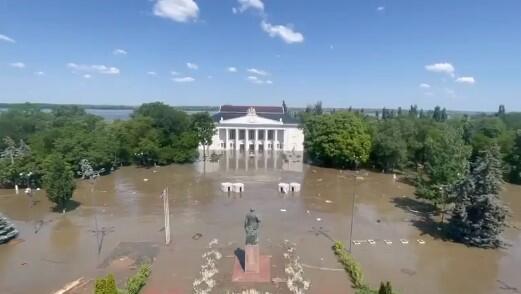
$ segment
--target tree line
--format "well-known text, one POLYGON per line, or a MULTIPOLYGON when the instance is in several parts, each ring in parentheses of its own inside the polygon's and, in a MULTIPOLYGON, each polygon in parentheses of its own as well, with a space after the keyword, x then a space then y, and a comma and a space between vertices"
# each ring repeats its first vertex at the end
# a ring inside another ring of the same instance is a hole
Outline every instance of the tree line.
MULTIPOLYGON (((61 106, 45 111, 37 105, 29 104, 19 105, 0 113, 0 187, 9 188, 15 185, 22 187, 46 187, 51 193, 72 195, 73 186, 72 179, 81 175, 81 160, 87 160, 94 170, 101 170, 105 173, 109 173, 118 167, 131 164, 146 166, 193 162, 198 156, 197 148, 200 143, 211 144, 211 137, 214 131, 213 121, 207 112, 197 113, 192 115, 162 103, 156 102, 142 105, 134 110, 129 120, 109 122, 98 116, 86 113, 84 109, 77 106, 61 106), (53 193, 54 189, 61 191, 53 193)), ((59 205, 63 205, 62 200, 55 200, 59 205)), ((64 199, 63 195, 56 199, 64 199)))
POLYGON ((498 112, 492 115, 485 115, 449 117, 446 110, 438 107, 431 111, 418 110, 417 106, 411 106, 408 111, 383 109, 381 113, 371 116, 359 111, 334 111, 324 114, 321 103, 317 103, 314 108, 310 107, 300 115, 305 134, 305 148, 312 163, 340 168, 357 168, 362 167, 372 168, 386 172, 402 172, 416 185, 416 195, 433 203, 440 213, 442 224, 446 213, 450 214, 450 226, 446 233, 454 238, 468 244, 484 247, 496 247, 501 245, 499 235, 505 226, 508 209, 504 207, 498 195, 503 180, 521 185, 521 113, 506 113, 504 105, 500 105, 498 112))

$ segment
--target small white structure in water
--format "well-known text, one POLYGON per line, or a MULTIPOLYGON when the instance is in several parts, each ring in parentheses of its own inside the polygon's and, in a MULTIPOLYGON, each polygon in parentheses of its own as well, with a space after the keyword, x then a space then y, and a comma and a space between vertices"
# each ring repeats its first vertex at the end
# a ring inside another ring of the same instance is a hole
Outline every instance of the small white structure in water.
POLYGON ((301 184, 299 183, 293 182, 289 184, 290 190, 292 192, 299 192, 301 189, 301 184))
POLYGON ((223 182, 222 184, 221 182, 221 191, 226 192, 231 192, 232 190, 232 183, 227 182, 223 182))
POLYGON ((232 187, 233 192, 239 193, 244 192, 244 184, 242 183, 234 183, 233 182, 232 187))
POLYGON ((278 190, 280 193, 284 193, 284 194, 289 192, 290 186, 289 184, 285 183, 279 183, 278 186, 278 190))

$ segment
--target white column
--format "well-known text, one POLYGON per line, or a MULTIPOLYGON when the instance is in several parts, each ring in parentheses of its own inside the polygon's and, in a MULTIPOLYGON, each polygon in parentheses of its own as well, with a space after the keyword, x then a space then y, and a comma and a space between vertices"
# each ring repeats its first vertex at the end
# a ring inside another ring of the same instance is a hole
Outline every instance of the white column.
POLYGON ((266 154, 267 152, 267 141, 268 143, 267 136, 267 129, 262 130, 264 131, 264 135, 263 140, 264 140, 263 147, 263 153, 266 154))
POLYGON ((237 127, 235 130, 235 150, 239 150, 239 130, 237 127))
POLYGON ((254 143, 254 151, 258 151, 258 131, 260 130, 256 129, 255 128, 254 143))
POLYGON ((246 154, 247 151, 248 137, 248 133, 247 129, 244 129, 244 137, 243 141, 244 145, 244 150, 246 154))
POLYGON ((281 146, 281 148, 279 149, 284 150, 285 146, 284 148, 286 142, 285 141, 285 130, 283 129, 281 129, 281 137, 279 143, 281 146))
POLYGON ((279 130, 277 129, 275 129, 274 139, 276 143, 275 146, 276 149, 279 142, 278 136, 279 130))
POLYGON ((229 129, 227 128, 225 128, 225 149, 223 150, 228 150, 229 148, 229 129))

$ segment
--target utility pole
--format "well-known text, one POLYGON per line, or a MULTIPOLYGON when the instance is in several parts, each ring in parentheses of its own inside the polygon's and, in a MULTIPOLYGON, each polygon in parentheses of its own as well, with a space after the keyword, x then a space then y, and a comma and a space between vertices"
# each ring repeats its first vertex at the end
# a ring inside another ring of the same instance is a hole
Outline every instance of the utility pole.
POLYGON ((167 246, 170 242, 170 221, 169 204, 168 191, 168 187, 166 187, 163 192, 163 196, 164 208, 164 217, 165 239, 165 243, 167 246))
POLYGON ((356 183, 356 179, 358 171, 357 172, 353 174, 353 183, 352 202, 352 214, 350 227, 349 242, 349 253, 353 252, 352 251, 352 239, 353 227, 354 219, 355 209, 356 183))

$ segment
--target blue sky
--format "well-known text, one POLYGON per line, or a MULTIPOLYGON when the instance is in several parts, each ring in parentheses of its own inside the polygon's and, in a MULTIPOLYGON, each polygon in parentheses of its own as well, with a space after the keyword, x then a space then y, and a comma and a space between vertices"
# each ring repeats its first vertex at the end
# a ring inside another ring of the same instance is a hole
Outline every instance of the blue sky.
POLYGON ((313 1, 291 0, 0 0, 0 101, 103 104, 137 104, 158 100, 174 105, 279 104, 284 98, 289 106, 304 106, 321 99, 326 107, 396 107, 417 104, 424 109, 439 105, 452 109, 473 110, 496 110, 499 104, 505 104, 508 111, 521 110, 521 0, 436 0, 427 1, 401 0, 313 1))

